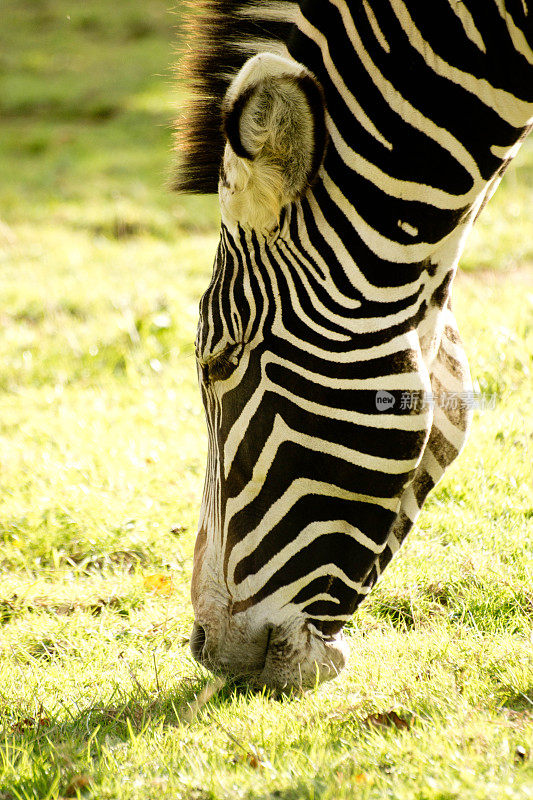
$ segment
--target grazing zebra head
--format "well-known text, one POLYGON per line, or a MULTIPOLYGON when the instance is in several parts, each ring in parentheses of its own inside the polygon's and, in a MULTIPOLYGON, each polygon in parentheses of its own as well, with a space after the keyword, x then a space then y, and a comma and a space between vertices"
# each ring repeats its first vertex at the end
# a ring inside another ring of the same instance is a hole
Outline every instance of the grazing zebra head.
POLYGON ((398 0, 206 1, 193 29, 187 72, 197 94, 180 124, 181 165, 175 187, 187 191, 219 191, 222 225, 211 283, 201 301, 197 344, 198 371, 209 436, 207 472, 194 561, 192 596, 196 619, 190 645, 196 658, 212 669, 274 687, 307 686, 336 675, 347 659, 342 627, 370 590, 412 526, 427 495, 464 444, 471 417, 472 395, 468 367, 450 306, 450 286, 467 233, 531 125, 533 117, 533 11, 524 0, 474 2, 398 0))

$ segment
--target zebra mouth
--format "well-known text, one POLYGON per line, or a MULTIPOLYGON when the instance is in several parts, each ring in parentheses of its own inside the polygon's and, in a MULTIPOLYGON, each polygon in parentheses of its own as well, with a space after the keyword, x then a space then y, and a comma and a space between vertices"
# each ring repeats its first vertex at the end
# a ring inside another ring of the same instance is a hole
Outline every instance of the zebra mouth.
POLYGON ((323 637, 315 631, 305 622, 300 628, 299 635, 289 634, 282 629, 278 630, 274 629, 270 637, 263 668, 255 680, 259 685, 277 689, 282 692, 290 692, 312 688, 325 681, 335 678, 345 666, 347 655, 347 647, 342 631, 336 637, 323 637))
POLYGON ((272 636, 274 629, 273 625, 268 628, 268 633, 267 638, 262 669, 263 672, 267 663, 272 636))
POLYGON ((217 644, 210 640, 205 627, 195 624, 190 640, 192 654, 198 662, 215 674, 253 689, 270 689, 285 693, 313 688, 322 682, 336 677, 345 665, 347 654, 347 645, 341 632, 334 637, 322 637, 305 622, 300 621, 297 626, 277 626, 270 624, 264 627, 259 635, 252 637, 247 641, 242 632, 236 635, 230 628, 217 644))

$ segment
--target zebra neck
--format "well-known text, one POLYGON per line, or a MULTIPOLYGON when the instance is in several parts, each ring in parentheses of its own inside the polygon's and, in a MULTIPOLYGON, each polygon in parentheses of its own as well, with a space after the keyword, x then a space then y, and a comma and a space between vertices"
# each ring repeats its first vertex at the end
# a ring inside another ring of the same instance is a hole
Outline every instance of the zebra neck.
POLYGON ((531 19, 515 14, 516 20, 490 4, 463 3, 461 14, 450 0, 434 0, 429 4, 397 0, 371 3, 329 0, 326 14, 323 0, 302 2, 288 44, 291 55, 310 69, 322 84, 326 98, 329 144, 318 182, 303 202, 303 213, 313 218, 319 250, 335 249, 335 257, 352 264, 351 270, 382 286, 411 285, 429 265, 443 275, 456 267, 467 233, 533 122, 533 88, 529 79, 533 54, 525 35, 531 32, 531 19), (507 60, 502 69, 502 52, 507 60))

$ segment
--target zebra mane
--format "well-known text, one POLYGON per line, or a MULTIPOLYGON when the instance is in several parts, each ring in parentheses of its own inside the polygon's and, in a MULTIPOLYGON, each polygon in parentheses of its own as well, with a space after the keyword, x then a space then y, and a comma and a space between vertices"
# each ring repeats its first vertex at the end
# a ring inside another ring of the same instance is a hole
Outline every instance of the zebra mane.
POLYGON ((176 166, 171 177, 171 187, 177 191, 193 193, 213 193, 217 191, 219 170, 223 155, 224 143, 221 127, 221 102, 232 79, 247 59, 262 50, 284 54, 298 3, 290 0, 187 0, 184 55, 179 61, 176 72, 178 80, 190 93, 188 101, 179 114, 175 127, 176 166))

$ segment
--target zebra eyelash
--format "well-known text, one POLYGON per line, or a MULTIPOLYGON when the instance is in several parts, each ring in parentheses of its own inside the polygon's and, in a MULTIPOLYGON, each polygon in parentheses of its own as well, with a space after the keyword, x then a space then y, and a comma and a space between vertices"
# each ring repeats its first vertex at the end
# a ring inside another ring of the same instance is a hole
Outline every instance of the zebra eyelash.
POLYGON ((227 344, 223 350, 210 356, 207 360, 201 363, 202 375, 206 383, 212 383, 216 381, 227 380, 238 366, 244 347, 243 342, 227 344))

